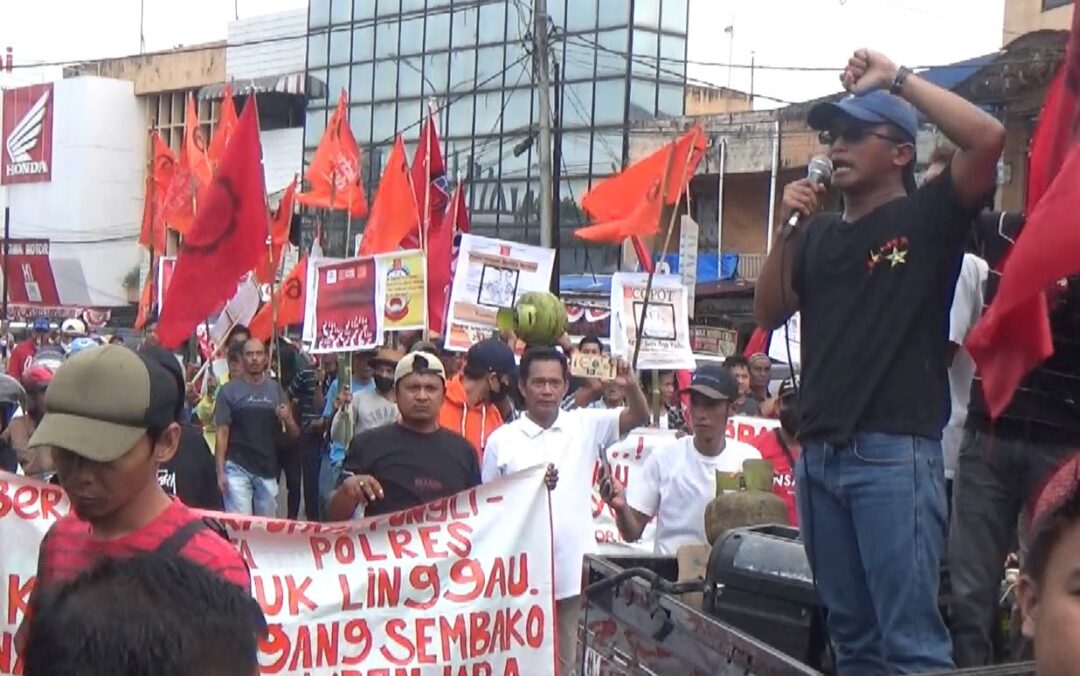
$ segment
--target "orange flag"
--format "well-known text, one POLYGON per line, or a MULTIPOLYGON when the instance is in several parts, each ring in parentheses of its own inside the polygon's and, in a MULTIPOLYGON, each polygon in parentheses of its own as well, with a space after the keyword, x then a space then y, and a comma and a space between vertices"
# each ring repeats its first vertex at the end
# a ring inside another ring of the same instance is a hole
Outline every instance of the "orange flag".
POLYGON ((166 225, 181 233, 185 234, 189 231, 194 218, 190 182, 190 174, 178 163, 172 150, 164 142, 157 130, 152 135, 153 139, 154 153, 152 176, 154 187, 155 208, 153 230, 164 233, 166 225))
MULTIPOLYGON (((142 330, 151 317, 153 311, 154 289, 154 280, 153 275, 149 275, 144 283, 140 295, 138 306, 137 316, 134 323, 134 330, 142 330)), ((151 260, 151 266, 155 261, 151 260)))
POLYGON ((150 171, 146 177, 144 199, 144 207, 138 242, 141 246, 148 248, 159 254, 163 254, 166 246, 165 225, 164 219, 160 218, 155 212, 160 201, 154 179, 154 172, 150 171))
POLYGON ((403 239, 411 232, 420 228, 416 201, 403 142, 399 134, 388 158, 373 206, 362 237, 359 255, 365 256, 396 251, 403 239))
POLYGON ((629 237, 642 237, 657 234, 663 205, 676 205, 707 149, 707 137, 698 125, 690 131, 619 173, 597 184, 582 200, 583 208, 600 223, 575 230, 575 235, 588 241, 618 243, 629 237), (665 172, 667 172, 666 195, 659 195, 665 183, 665 172))
POLYGON ((263 284, 270 284, 277 276, 277 272, 280 266, 282 254, 289 238, 295 198, 295 182, 291 182, 286 189, 276 211, 270 219, 270 249, 268 255, 263 257, 255 270, 256 281, 263 284))
POLYGON ((180 154, 180 163, 188 169, 196 182, 195 190, 200 190, 209 184, 213 176, 213 172, 207 153, 207 144, 198 122, 198 114, 193 95, 189 92, 185 120, 185 132, 180 154))
POLYGON ((208 155, 211 166, 216 170, 218 166, 238 120, 233 98, 233 92, 230 85, 226 85, 223 94, 218 123, 211 138, 208 150, 208 155))
MULTIPOLYGON (((303 256, 274 292, 278 305, 278 320, 277 324, 279 328, 302 323, 304 318, 308 258, 303 256)), ((273 302, 264 304, 249 324, 251 335, 265 341, 271 338, 273 331, 273 302)))
POLYGON ((347 211, 354 218, 360 218, 367 214, 368 207, 360 173, 360 152, 347 120, 347 92, 343 89, 339 97, 338 105, 329 122, 306 174, 306 179, 311 187, 310 191, 298 195, 298 201, 307 206, 347 211))

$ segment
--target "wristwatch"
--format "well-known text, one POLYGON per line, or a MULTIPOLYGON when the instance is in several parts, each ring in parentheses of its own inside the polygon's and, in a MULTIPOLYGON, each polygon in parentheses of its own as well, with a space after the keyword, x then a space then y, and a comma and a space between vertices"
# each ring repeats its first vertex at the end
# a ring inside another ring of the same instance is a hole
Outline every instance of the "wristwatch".
POLYGON ((912 73, 911 69, 902 65, 898 70, 896 75, 890 87, 889 92, 894 95, 898 95, 901 93, 908 78, 912 73))

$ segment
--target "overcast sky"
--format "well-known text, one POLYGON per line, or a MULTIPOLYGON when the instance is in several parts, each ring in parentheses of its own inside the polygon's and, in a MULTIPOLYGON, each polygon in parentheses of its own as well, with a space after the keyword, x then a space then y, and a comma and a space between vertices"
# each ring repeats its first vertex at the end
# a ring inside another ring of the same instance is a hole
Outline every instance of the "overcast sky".
MULTIPOLYGON (((789 101, 806 100, 838 90, 838 70, 855 48, 866 45, 880 49, 902 65, 917 66, 945 64, 993 51, 1002 44, 1003 0, 690 0, 689 60, 712 63, 728 62, 730 48, 734 63, 748 65, 753 51, 760 66, 821 66, 833 69, 823 73, 759 69, 755 71, 755 92, 789 101), (733 24, 733 41, 723 30, 733 24)), ((0 0, 0 47, 13 46, 17 62, 83 60, 139 52, 140 0, 0 0)), ((147 51, 226 38, 227 23, 234 18, 234 0, 146 0, 144 29, 147 51)), ((307 0, 235 0, 240 17, 305 7, 307 0)), ((689 65, 688 76, 720 85, 729 85, 728 67, 689 65)), ((19 70, 11 76, 0 76, 0 85, 11 86, 38 81, 49 74, 19 70)), ((730 86, 748 91, 751 85, 749 68, 731 69, 730 86)))

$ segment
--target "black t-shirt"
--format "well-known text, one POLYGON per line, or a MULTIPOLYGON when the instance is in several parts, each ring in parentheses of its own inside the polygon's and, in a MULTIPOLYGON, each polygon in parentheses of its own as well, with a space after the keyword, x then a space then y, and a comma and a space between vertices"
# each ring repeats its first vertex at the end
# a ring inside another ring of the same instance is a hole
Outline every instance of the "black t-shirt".
POLYGON ((962 244, 974 214, 955 203, 949 171, 910 195, 884 204, 856 222, 846 224, 839 214, 826 214, 813 218, 804 229, 801 255, 796 259, 793 283, 801 304, 802 384, 800 438, 838 443, 850 440, 855 432, 906 434, 939 439, 950 410, 946 357, 949 312, 962 256, 962 244))
POLYGON ((218 485, 214 458, 200 428, 190 424, 182 424, 178 448, 172 459, 158 469, 158 481, 167 492, 178 497, 187 507, 217 511, 223 511, 223 500, 218 485))
POLYGON ((229 426, 229 433, 226 459, 261 477, 276 479, 281 471, 277 448, 282 435, 282 425, 276 413, 276 408, 287 400, 279 384, 267 376, 259 384, 252 384, 240 378, 233 379, 224 385, 218 395, 215 407, 215 423, 219 426, 229 426))
POLYGON ((362 432, 351 441, 343 467, 343 479, 355 475, 371 475, 379 482, 384 492, 384 498, 368 505, 365 510, 366 517, 387 514, 416 506, 472 488, 480 484, 480 470, 475 450, 467 440, 458 434, 443 428, 429 434, 422 434, 408 429, 399 424, 391 424, 362 432))

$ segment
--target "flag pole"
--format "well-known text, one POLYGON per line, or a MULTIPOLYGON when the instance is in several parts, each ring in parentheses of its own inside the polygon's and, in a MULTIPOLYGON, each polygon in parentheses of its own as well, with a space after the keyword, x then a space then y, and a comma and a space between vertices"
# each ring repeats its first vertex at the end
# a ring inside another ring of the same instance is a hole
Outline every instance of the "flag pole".
MULTIPOLYGON (((154 156, 153 134, 154 130, 152 128, 148 130, 148 160, 147 164, 150 178, 149 184, 150 188, 147 197, 150 201, 150 238, 148 250, 149 254, 149 272, 151 287, 151 299, 147 320, 153 316, 156 303, 157 291, 157 272, 155 262, 155 245, 157 237, 156 218, 156 181, 154 177, 155 164, 153 160, 154 156)), ((5 256, 4 264, 6 269, 7 261, 5 256)), ((161 227, 164 228, 164 222, 161 227)))

